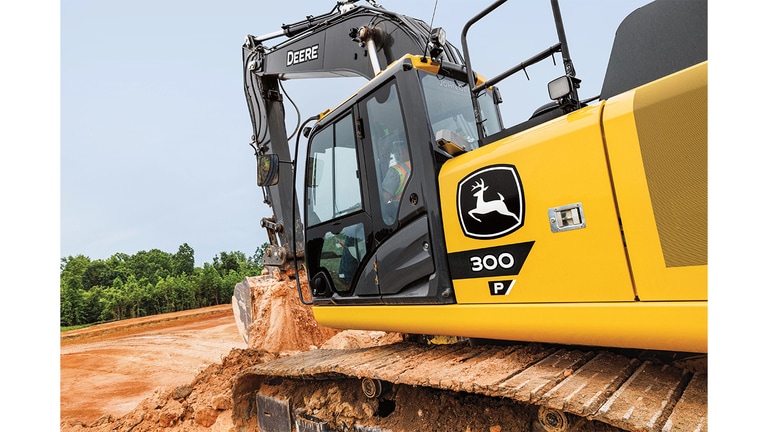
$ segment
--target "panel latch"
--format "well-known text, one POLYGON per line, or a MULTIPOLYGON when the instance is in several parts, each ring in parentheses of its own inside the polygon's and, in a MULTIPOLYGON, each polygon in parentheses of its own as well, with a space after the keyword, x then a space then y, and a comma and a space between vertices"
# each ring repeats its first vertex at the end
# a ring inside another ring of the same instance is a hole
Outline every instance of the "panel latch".
POLYGON ((582 204, 580 203, 575 203, 549 209, 548 214, 552 233, 558 232, 583 228, 586 228, 582 204))

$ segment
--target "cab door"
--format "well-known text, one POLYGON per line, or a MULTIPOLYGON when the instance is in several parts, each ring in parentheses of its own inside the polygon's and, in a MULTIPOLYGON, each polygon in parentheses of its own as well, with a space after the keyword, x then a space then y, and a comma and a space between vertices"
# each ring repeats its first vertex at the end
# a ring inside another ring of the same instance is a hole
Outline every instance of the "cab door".
POLYGON ((424 170, 423 163, 410 165, 412 152, 402 101, 395 78, 391 79, 362 97, 345 114, 323 123, 320 130, 312 135, 310 140, 305 183, 306 223, 306 260, 315 303, 360 304, 446 302, 444 296, 439 296, 429 226, 426 214, 413 204, 412 196, 423 196, 418 170, 424 170))
MULTIPOLYGON (((423 196, 420 180, 425 170, 424 162, 420 163, 413 159, 415 153, 404 109, 404 100, 398 80, 391 79, 359 102, 360 124, 358 135, 362 139, 365 159, 368 163, 366 173, 374 238, 377 282, 383 302, 402 302, 404 297, 410 301, 423 302, 434 295, 435 290, 427 279, 434 277, 435 267, 432 250, 424 245, 432 244, 426 215, 418 216, 419 211, 412 196, 423 196)), ((404 75, 401 79, 414 78, 404 75)), ((429 168, 433 165, 430 159, 429 168)))
MULTIPOLYGON (((305 183, 306 247, 306 260, 314 297, 324 297, 361 295, 355 287, 361 269, 369 259, 372 247, 371 238, 371 218, 365 211, 364 180, 360 174, 361 157, 352 112, 349 111, 314 134, 309 145, 305 183)), ((368 295, 377 293, 368 291, 368 295)))

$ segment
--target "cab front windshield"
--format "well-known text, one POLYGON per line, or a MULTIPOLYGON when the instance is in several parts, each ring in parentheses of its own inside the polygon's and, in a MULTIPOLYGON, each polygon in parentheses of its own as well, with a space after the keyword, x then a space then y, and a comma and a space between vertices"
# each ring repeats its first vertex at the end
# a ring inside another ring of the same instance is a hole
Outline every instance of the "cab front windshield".
MULTIPOLYGON (((435 76, 421 71, 421 81, 432 131, 436 135, 439 130, 450 130, 466 140, 469 145, 469 150, 479 148, 478 136, 468 84, 451 78, 435 76)), ((501 122, 498 116, 491 92, 487 90, 479 94, 478 101, 485 137, 501 130, 501 122)))

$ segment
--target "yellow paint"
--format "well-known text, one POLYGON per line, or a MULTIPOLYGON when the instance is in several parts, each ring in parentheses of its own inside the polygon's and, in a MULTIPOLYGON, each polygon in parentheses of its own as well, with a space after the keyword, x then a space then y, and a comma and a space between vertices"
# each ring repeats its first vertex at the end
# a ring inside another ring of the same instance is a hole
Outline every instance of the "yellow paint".
POLYGON ((666 303, 622 302, 618 303, 506 304, 405 306, 399 305, 355 306, 314 306, 313 311, 319 324, 333 328, 391 331, 418 334, 443 334, 467 337, 611 347, 639 348, 688 352, 707 352, 707 302, 672 302, 666 303))
MULTIPOLYGON (((389 67, 395 64, 399 64, 404 59, 410 59, 412 64, 416 69, 423 70, 432 74, 437 75, 439 72, 441 65, 439 61, 434 61, 430 58, 408 54, 396 61, 392 62, 389 67)), ((480 85, 486 81, 486 78, 481 74, 474 72, 477 79, 475 85, 480 85)))
POLYGON ((458 303, 578 302, 595 301, 631 301, 635 298, 623 246, 605 154, 600 126, 601 106, 594 106, 552 121, 448 161, 440 173, 440 194, 448 253, 478 249, 480 255, 483 248, 534 241, 533 247, 508 296, 491 296, 487 281, 507 278, 453 280, 458 303), (456 203, 458 183, 477 169, 493 164, 510 164, 516 166, 523 188, 526 208, 523 227, 507 236, 491 240, 469 238, 462 233, 456 203), (548 209, 578 202, 582 203, 587 228, 553 233, 550 227, 548 209))
MULTIPOLYGON (((698 65, 619 96, 609 101, 605 109, 605 132, 610 161, 612 166, 618 204, 623 224, 635 282, 640 300, 707 300, 707 265, 667 266, 665 260, 646 175, 635 113, 638 95, 645 98, 644 105, 654 109, 653 104, 661 104, 666 100, 699 90, 706 94, 707 82, 707 62, 698 65)), ((706 235, 706 225, 707 210, 705 201, 702 208, 695 208, 682 219, 681 231, 687 228, 683 224, 699 224, 706 235)), ((706 157, 706 130, 702 142, 700 136, 696 147, 688 150, 697 153, 690 157, 706 157)), ((682 105, 679 110, 698 110, 706 116, 706 98, 703 105, 682 105)), ((668 185, 671 191, 668 195, 673 197, 677 183, 669 180, 668 185)), ((702 171, 697 174, 706 178, 706 165, 693 167, 702 171)), ((706 182, 700 187, 706 201, 706 182)), ((686 135, 703 132, 698 131, 684 131, 686 135)), ((706 251, 706 236, 701 240, 706 251)), ((659 200, 672 198, 662 196, 659 200)), ((687 166, 680 169, 691 169, 687 166)))

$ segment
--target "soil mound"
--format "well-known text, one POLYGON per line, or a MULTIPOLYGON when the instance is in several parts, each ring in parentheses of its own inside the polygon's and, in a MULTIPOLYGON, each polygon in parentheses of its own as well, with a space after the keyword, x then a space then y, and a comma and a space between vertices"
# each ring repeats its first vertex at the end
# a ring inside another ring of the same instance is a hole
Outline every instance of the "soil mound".
MULTIPOLYGON (((259 276, 247 278, 240 284, 250 292, 251 322, 247 330, 247 343, 249 348, 277 354, 284 354, 309 350, 320 346, 341 331, 319 325, 315 320, 310 306, 302 303, 299 297, 295 278, 289 278, 285 273, 274 271, 259 276)), ((300 279, 304 298, 310 298, 308 284, 302 271, 300 279)))
POLYGON ((218 364, 212 364, 205 369, 189 384, 171 388, 157 388, 153 395, 140 403, 132 412, 118 418, 108 414, 89 425, 76 421, 66 421, 61 424, 61 432, 88 431, 92 432, 121 431, 144 432, 162 430, 185 432, 200 431, 230 431, 233 427, 231 417, 231 386, 230 379, 243 369, 276 358, 274 354, 248 349, 234 349, 218 364))
MULTIPOLYGON (((247 349, 234 348, 218 363, 211 364, 201 371, 190 383, 173 387, 159 387, 130 412, 122 416, 105 415, 89 424, 79 420, 62 420, 61 432, 108 432, 139 432, 163 430, 172 432, 233 431, 232 414, 232 378, 248 367, 294 353, 321 347, 331 349, 352 348, 385 344, 403 340, 401 335, 382 332, 350 331, 343 332, 318 325, 312 314, 310 306, 303 304, 298 297, 295 279, 291 279, 284 274, 272 273, 256 277, 246 278, 243 282, 250 291, 252 322, 248 327, 247 349)), ((72 343, 84 335, 63 337, 63 344, 72 343)), ((119 333, 114 331, 102 331, 97 335, 101 339, 119 333)), ((306 282, 302 278, 302 287, 306 289, 306 282)), ((173 352, 173 346, 168 346, 168 351, 173 352)), ((149 324, 142 322, 142 327, 149 324)))

